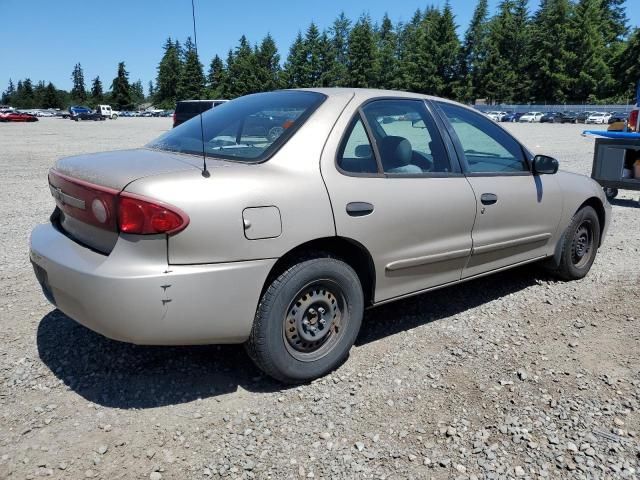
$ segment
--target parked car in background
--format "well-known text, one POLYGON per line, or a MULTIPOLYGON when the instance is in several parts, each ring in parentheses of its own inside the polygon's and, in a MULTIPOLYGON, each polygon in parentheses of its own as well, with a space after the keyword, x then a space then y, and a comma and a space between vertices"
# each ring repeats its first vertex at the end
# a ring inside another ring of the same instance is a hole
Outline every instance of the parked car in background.
POLYGON ((528 112, 526 113, 520 117, 519 122, 522 123, 529 123, 540 122, 541 118, 542 118, 543 114, 542 112, 528 112))
POLYGON ((507 115, 507 112, 499 111, 490 111, 486 113, 488 117, 497 122, 501 122, 505 115, 507 115))
POLYGON ((561 113, 557 112, 548 112, 543 115, 540 119, 540 123, 559 123, 561 122, 560 117, 561 117, 561 113))
POLYGON ((94 121, 106 119, 99 113, 86 106, 73 106, 69 108, 70 119, 75 121, 84 120, 94 120, 94 121))
POLYGON ((590 124, 607 124, 611 114, 604 112, 597 112, 593 113, 587 118, 585 123, 590 124))
POLYGON ((625 122, 628 120, 629 114, 624 112, 612 112, 608 121, 609 125, 610 124, 621 122, 625 122))
POLYGON ((503 116, 502 121, 503 122, 518 122, 520 118, 524 115, 524 112, 508 112, 503 116))
POLYGON ((578 113, 577 118, 578 123, 587 123, 587 119, 595 112, 591 111, 586 111, 578 113))
POLYGON ((218 99, 216 100, 190 100, 178 101, 173 116, 173 127, 176 127, 190 119, 210 109, 221 105, 228 100, 218 99))
POLYGON ((34 115, 27 113, 18 112, 14 111, 9 111, 0 113, 0 122, 35 122, 39 119, 34 115))
POLYGON ((563 112, 559 115, 559 120, 561 124, 568 123, 578 123, 578 115, 576 112, 567 111, 563 112))
POLYGON ((562 280, 582 279, 589 272, 610 222, 610 207, 600 186, 588 177, 558 171, 558 160, 533 153, 500 126, 475 110, 448 100, 416 94, 364 89, 307 89, 270 92, 244 96, 202 114, 202 126, 195 118, 139 149, 80 155, 59 160, 49 173, 48 187, 57 205, 48 222, 33 229, 30 241, 30 259, 45 296, 70 318, 110 338, 140 344, 175 345, 246 342, 249 355, 264 372, 283 382, 305 382, 334 370, 347 356, 360 330, 364 309, 539 260, 562 280), (284 119, 281 135, 257 138, 245 129, 257 118, 284 119), (203 155, 209 157, 204 171, 203 155))

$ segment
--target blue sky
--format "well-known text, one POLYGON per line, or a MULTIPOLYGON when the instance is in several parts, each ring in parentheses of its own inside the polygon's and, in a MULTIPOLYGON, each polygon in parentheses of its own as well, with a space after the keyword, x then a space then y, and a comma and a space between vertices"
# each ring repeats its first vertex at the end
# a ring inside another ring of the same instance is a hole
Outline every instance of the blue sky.
MULTIPOLYGON (((92 78, 99 74, 106 89, 110 86, 119 61, 125 61, 132 82, 141 78, 146 89, 149 80, 155 79, 157 65, 162 54, 162 45, 168 36, 182 40, 192 34, 191 0, 112 0, 106 3, 87 0, 0 0, 0 15, 2 19, 0 50, 0 91, 5 89, 9 79, 30 78, 35 82, 41 80, 52 81, 58 88, 71 89, 70 75, 75 63, 81 62, 88 88, 92 78)), ((258 43, 267 32, 272 34, 284 60, 290 44, 299 30, 304 31, 312 20, 322 29, 329 26, 342 9, 350 19, 355 19, 364 12, 378 22, 386 11, 394 22, 408 20, 416 9, 431 4, 442 6, 445 0, 360 0, 356 1, 332 0, 313 1, 247 0, 233 1, 195 0, 200 58, 206 69, 211 59, 217 52, 224 59, 229 48, 236 46, 240 36, 245 33, 252 43, 258 43)), ((476 0, 450 0, 461 35, 468 25, 476 0)), ((638 0, 628 0, 626 4, 630 25, 640 25, 640 9, 637 5, 638 0)), ((500 0, 489 0, 492 11, 500 0)), ((530 0, 532 8, 538 6, 538 0, 530 0)))

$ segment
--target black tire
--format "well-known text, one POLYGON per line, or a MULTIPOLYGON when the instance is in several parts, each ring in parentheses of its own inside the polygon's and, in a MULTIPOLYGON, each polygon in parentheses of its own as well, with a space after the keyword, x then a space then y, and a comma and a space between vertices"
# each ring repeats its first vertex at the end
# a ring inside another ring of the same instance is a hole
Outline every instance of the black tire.
POLYGON ((270 376, 284 383, 302 383, 324 375, 337 367, 347 356, 359 332, 364 308, 364 298, 358 275, 350 266, 339 259, 324 257, 305 260, 292 266, 273 280, 264 293, 258 306, 250 337, 245 346, 249 355, 258 367, 270 376))
POLYGON ((580 279, 585 277, 589 271, 595 259, 600 242, 600 234, 601 234, 599 217, 594 209, 589 206, 585 206, 576 213, 561 240, 562 244, 561 249, 560 264, 552 270, 554 274, 563 280, 567 281, 580 279))

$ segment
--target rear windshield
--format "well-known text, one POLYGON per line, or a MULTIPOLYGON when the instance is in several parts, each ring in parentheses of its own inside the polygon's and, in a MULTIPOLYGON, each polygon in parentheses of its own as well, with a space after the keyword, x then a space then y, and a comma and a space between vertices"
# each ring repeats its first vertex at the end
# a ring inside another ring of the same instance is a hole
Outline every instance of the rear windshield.
POLYGON ((246 162, 258 162, 266 159, 286 142, 327 97, 319 93, 304 91, 277 91, 250 95, 227 102, 202 114, 202 132, 199 115, 182 124, 146 145, 151 148, 189 154, 202 155, 204 151, 208 156, 246 162))

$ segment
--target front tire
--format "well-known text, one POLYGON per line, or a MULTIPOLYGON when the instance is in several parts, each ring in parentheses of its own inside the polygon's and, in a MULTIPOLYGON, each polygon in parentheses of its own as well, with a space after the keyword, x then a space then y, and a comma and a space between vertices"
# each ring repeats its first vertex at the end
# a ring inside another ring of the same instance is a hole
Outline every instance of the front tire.
POLYGON ((258 306, 252 330, 245 349, 259 368, 272 377, 285 383, 297 383, 309 381, 333 370, 345 359, 359 332, 364 308, 364 297, 359 278, 355 271, 343 261, 333 258, 313 258, 293 265, 273 280, 264 293, 258 306))
POLYGON ((576 213, 573 218, 562 239, 562 248, 559 265, 552 272, 565 281, 577 280, 585 277, 589 271, 595 259, 600 242, 600 234, 601 234, 599 217, 594 209, 589 206, 585 206, 576 213))

